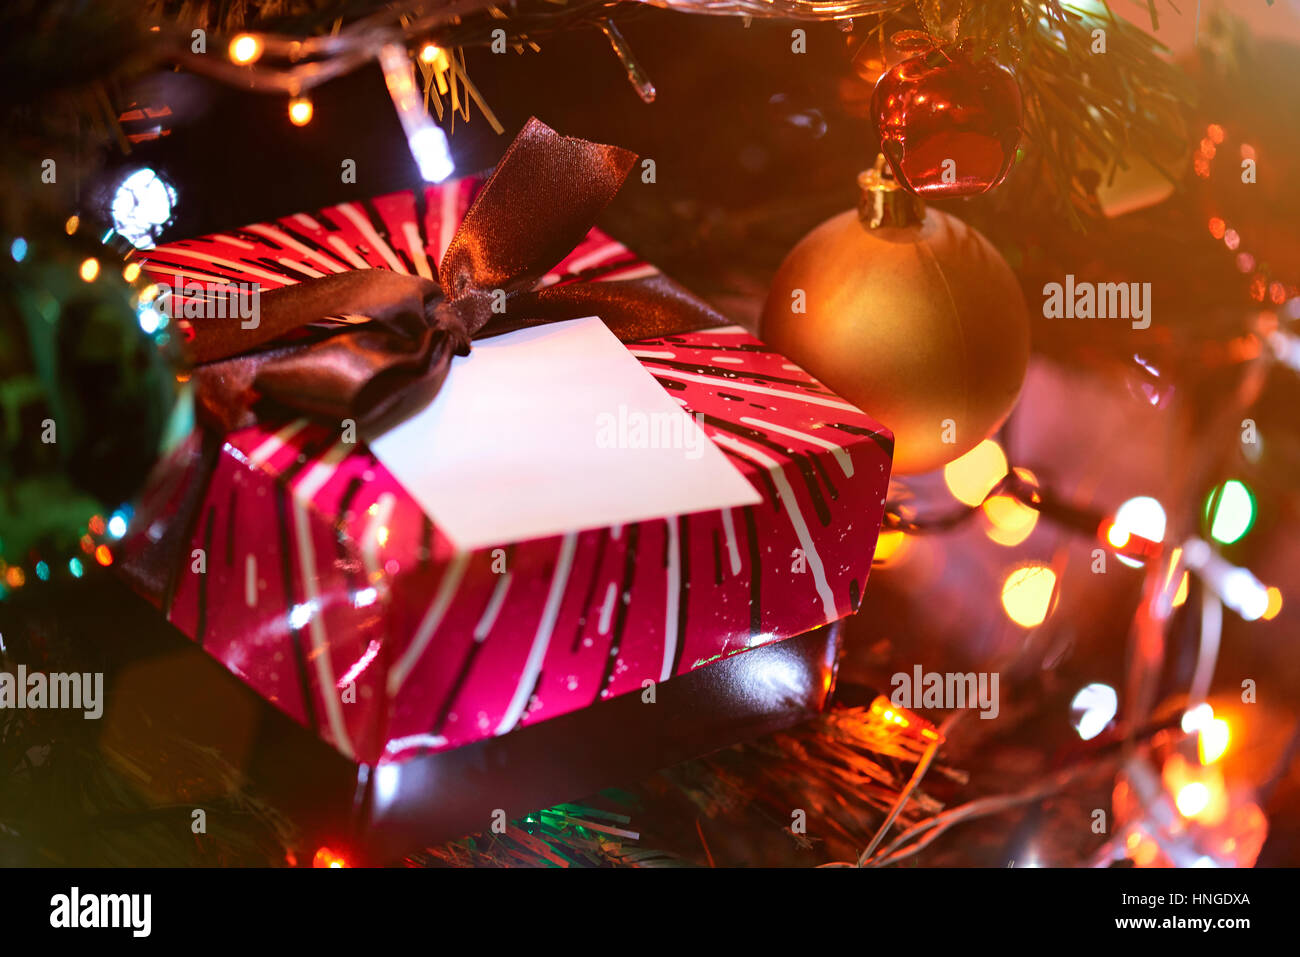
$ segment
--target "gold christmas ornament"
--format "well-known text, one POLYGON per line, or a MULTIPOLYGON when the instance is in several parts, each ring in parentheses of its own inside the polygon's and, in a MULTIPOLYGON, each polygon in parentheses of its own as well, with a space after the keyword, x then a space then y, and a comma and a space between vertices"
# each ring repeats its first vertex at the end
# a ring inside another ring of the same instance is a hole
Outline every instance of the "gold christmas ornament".
POLYGON ((1019 285, 1008 264, 979 232, 952 216, 929 208, 887 177, 879 160, 876 169, 859 174, 860 206, 823 222, 797 244, 777 272, 762 317, 762 339, 889 428, 896 437, 894 471, 902 475, 933 470, 959 457, 994 432, 1014 406, 1025 375, 1029 352, 1029 318, 1019 285))

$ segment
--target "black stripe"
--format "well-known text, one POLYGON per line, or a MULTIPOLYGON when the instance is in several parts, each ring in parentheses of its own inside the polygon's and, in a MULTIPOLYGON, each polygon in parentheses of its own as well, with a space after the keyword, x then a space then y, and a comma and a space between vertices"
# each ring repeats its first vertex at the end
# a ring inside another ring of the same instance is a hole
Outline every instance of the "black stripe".
POLYGON ((715 585, 721 585, 723 581, 723 574, 721 560, 721 549, 720 536, 717 529, 712 529, 712 539, 715 575, 715 585))
POLYGON ((850 597, 850 607, 855 614, 859 607, 861 599, 860 588, 856 579, 851 579, 849 587, 850 597))
MULTIPOLYGON (((425 567, 430 563, 432 556, 433 524, 429 516, 423 515, 422 520, 421 538, 418 554, 418 560, 420 567, 425 567)), ((509 553, 506 560, 509 561, 509 553)))
POLYGON ((881 448, 892 457, 894 449, 894 441, 883 433, 862 427, 843 423, 825 423, 830 426, 852 435, 869 437, 881 448))
MULTIPOLYGON (((244 282, 247 278, 247 274, 243 274, 232 276, 214 269, 190 264, 177 264, 149 257, 145 262, 153 273, 164 271, 160 267, 183 271, 195 272, 234 282, 244 282)), ((184 277, 180 277, 181 281, 180 293, 184 296, 184 277)))
POLYGON ((743 509, 747 533, 750 568, 750 625, 751 637, 762 633, 761 620, 761 560, 753 505, 743 509))
POLYGON ((313 217, 327 232, 342 232, 342 224, 331 218, 327 209, 321 209, 313 217))
POLYGON ((741 460, 755 471, 762 482, 767 494, 767 499, 772 505, 775 510, 780 511, 780 499, 769 469, 765 466, 747 457, 743 453, 726 446, 719 446, 723 452, 741 460))
POLYGON ((598 700, 601 693, 613 678, 613 673, 626 623, 631 591, 634 582, 637 563, 640 525, 635 523, 628 528, 628 540, 624 561, 624 567, 620 590, 617 597, 618 606, 616 611, 613 633, 601 680, 597 685, 594 700, 598 700))
POLYGON ((610 534, 609 529, 602 529, 599 533, 597 549, 591 571, 588 587, 583 600, 577 625, 571 645, 571 653, 576 653, 579 649, 581 638, 584 631, 603 564, 603 560, 610 534))
MULTIPOLYGON (((831 513, 809 461, 811 455, 794 451, 787 446, 768 437, 764 432, 751 427, 737 424, 700 412, 705 423, 760 444, 794 463, 802 476, 819 521, 825 527, 831 523, 831 513)), ((763 468, 765 476, 768 470, 763 468)))
POLYGON ((679 564, 680 570, 677 633, 677 640, 671 674, 675 675, 679 673, 685 643, 690 592, 689 527, 688 519, 679 515, 676 519, 679 535, 679 564))
POLYGON ((417 273, 411 260, 394 241, 381 215, 370 199, 357 200, 357 205, 362 208, 371 224, 377 234, 408 269, 411 274, 417 273))
MULTIPOLYGON (((302 697, 306 719, 309 726, 319 735, 320 728, 308 673, 308 667, 301 632, 293 625, 292 610, 297 603, 293 580, 291 541, 288 512, 290 492, 285 484, 276 483, 275 499, 280 561, 285 607, 286 624, 291 637, 300 693, 302 697)), ((331 693, 332 689, 322 689, 323 694, 331 693)))
POLYGON ((162 613, 165 619, 169 619, 182 572, 191 566, 191 546, 203 505, 216 472, 223 441, 210 430, 203 429, 197 467, 200 480, 189 484, 176 511, 178 515, 187 516, 183 522, 171 522, 158 544, 161 553, 172 558, 168 563, 167 578, 161 598, 162 613))
POLYGON ((269 238, 259 234, 240 229, 228 231, 226 234, 235 238, 258 245, 265 246, 278 251, 284 251, 282 246, 269 238))
POLYGON ((355 268, 332 249, 316 242, 304 234, 300 233, 293 227, 282 220, 277 222, 276 227, 284 233, 304 246, 329 258, 345 268, 350 269, 355 268))
MULTIPOLYGON (((475 637, 462 660, 455 676, 444 697, 443 701, 436 714, 430 733, 439 736, 448 720, 452 709, 464 686, 485 641, 475 637)), ((490 605, 500 581, 490 592, 488 600, 490 605)))
POLYGON ((270 270, 290 279, 296 283, 308 277, 303 273, 283 265, 268 257, 261 257, 257 259, 245 258, 240 260, 251 265, 261 265, 270 270))
MULTIPOLYGON (((709 344, 705 345, 688 341, 679 337, 671 337, 666 340, 674 344, 681 345, 687 348, 705 351, 714 351, 725 352, 729 351, 775 355, 780 353, 773 353, 771 349, 764 344, 718 345, 709 344)), ((709 330, 701 330, 701 334, 707 334, 709 330)))
POLYGON ((423 249, 432 268, 434 256, 430 254, 432 246, 427 231, 427 190, 423 186, 412 191, 414 204, 416 230, 423 249))
POLYGON ((822 461, 822 454, 810 451, 807 454, 809 460, 815 469, 818 475, 827 488, 829 496, 832 501, 838 500, 838 492, 829 475, 822 461))
POLYGON ((802 380, 759 373, 749 370, 744 371, 698 363, 685 362, 660 358, 637 356, 638 360, 653 367, 660 366, 731 380, 751 380, 796 386, 811 394, 830 396, 834 397, 833 393, 802 380))
POLYGON ((365 582, 365 577, 359 561, 355 560, 348 548, 348 538, 345 531, 347 517, 356 496, 363 486, 363 480, 358 476, 354 476, 348 483, 340 499, 335 518, 335 529, 336 553, 340 566, 348 569, 352 580, 351 597, 355 598, 355 594, 365 582))

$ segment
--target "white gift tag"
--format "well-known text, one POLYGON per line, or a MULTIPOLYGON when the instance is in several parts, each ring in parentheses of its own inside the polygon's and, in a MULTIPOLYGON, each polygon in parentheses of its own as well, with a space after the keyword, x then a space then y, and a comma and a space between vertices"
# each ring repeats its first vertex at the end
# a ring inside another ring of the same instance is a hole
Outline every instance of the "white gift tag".
POLYGON ((543 325, 475 343, 469 357, 455 358, 439 394, 427 408, 380 436, 368 439, 371 450, 461 551, 569 532, 760 502, 761 495, 597 317, 543 325))

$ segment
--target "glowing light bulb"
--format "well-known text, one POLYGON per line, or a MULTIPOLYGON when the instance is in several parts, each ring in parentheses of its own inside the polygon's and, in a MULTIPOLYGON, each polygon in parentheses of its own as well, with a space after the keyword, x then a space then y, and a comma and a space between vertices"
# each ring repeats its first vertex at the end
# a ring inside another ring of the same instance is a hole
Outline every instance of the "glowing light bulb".
POLYGON ((346 859, 341 853, 337 852, 326 846, 322 846, 314 854, 312 868, 346 868, 348 864, 346 859))
POLYGON ((886 565, 901 552, 906 540, 906 535, 902 531, 885 529, 879 533, 873 558, 873 564, 886 565))
MULTIPOLYGON (((1118 539, 1127 544, 1129 537, 1135 535, 1152 542, 1158 543, 1163 541, 1166 529, 1167 520, 1164 508, 1156 499, 1146 496, 1139 496, 1124 502, 1116 512, 1113 525, 1107 537, 1113 545, 1118 539)), ((1117 553, 1116 558, 1123 563, 1132 567, 1141 567, 1143 562, 1117 553)))
POLYGON ((433 66, 438 70, 444 70, 448 68, 448 60, 446 52, 438 46, 432 43, 427 43, 421 49, 419 55, 421 61, 426 64, 433 66))
POLYGON ((288 109, 289 118, 292 124, 299 127, 307 125, 313 117, 314 108, 311 100, 304 96, 290 98, 288 109))
POLYGON ((1052 569, 1044 564, 1035 562, 1027 564, 1013 570, 1004 581, 1001 598, 1005 612, 1012 621, 1025 628, 1032 628, 1041 624, 1050 612, 1055 596, 1056 576, 1052 569))
POLYGON ((263 49, 261 41, 256 37, 250 34, 240 34, 231 41, 229 48, 230 59, 237 64, 246 65, 253 63, 261 56, 263 49))
POLYGON ((1077 693, 1071 704, 1072 723, 1082 740, 1089 740, 1095 737, 1105 729, 1116 715, 1118 708, 1118 697, 1114 689, 1106 684, 1094 683, 1086 686, 1077 693))
POLYGON ((130 173, 116 188, 111 203, 114 230, 138 248, 151 246, 166 224, 171 220, 177 196, 175 189, 152 169, 145 166, 130 173))
POLYGON ((1274 586, 1270 586, 1267 590, 1268 602, 1266 609, 1262 617, 1266 620, 1271 620, 1279 614, 1283 606, 1283 598, 1280 589, 1274 586))
POLYGON ((390 43, 380 49, 378 59, 385 78, 386 85, 407 139, 409 149, 423 179, 428 182, 440 182, 455 172, 446 135, 429 117, 419 90, 415 83, 413 66, 406 48, 400 44, 390 43))
POLYGON ((959 501, 971 507, 979 507, 988 494, 1006 474, 1008 470, 1006 457, 998 443, 992 440, 985 440, 965 454, 944 467, 944 480, 951 494, 959 501))
POLYGON ((1201 765, 1209 765, 1219 760, 1227 750, 1231 738, 1230 727, 1227 721, 1221 718, 1214 718, 1201 727, 1198 736, 1198 754, 1201 765))
POLYGON ((1205 726, 1214 719, 1214 713, 1212 707, 1207 703, 1203 702, 1188 710, 1183 715, 1181 721, 1181 727, 1184 732, 1189 734, 1205 726))
MULTIPOLYGON (((1013 547, 1024 542, 1035 529, 1040 513, 1013 495, 998 494, 990 497, 983 503, 983 512, 991 527, 986 530, 987 536, 996 543, 1008 547, 1013 547)), ((1022 483, 1037 488, 1037 478, 1028 469, 1017 468, 1013 471, 1022 483)))
POLYGON ((100 267, 97 259, 93 257, 89 257, 82 262, 79 269, 80 278, 87 283, 94 282, 98 275, 100 267))
POLYGON ((1210 525, 1210 537, 1222 544, 1233 544, 1245 536, 1253 526, 1256 515, 1255 500, 1249 488, 1241 481, 1232 479, 1212 491, 1205 504, 1205 516, 1210 525))
POLYGON ((1211 795, 1206 785, 1200 782, 1190 782, 1182 787, 1179 791, 1175 802, 1179 812, 1185 817, 1192 818, 1202 813, 1209 806, 1211 795))

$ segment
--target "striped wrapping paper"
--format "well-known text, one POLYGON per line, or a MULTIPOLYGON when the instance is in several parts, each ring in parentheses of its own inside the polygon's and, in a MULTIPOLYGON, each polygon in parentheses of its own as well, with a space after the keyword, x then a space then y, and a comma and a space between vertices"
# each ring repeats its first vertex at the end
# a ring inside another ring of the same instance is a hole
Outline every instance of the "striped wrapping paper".
MULTIPOLYGON (((506 550, 504 574, 497 574, 490 550, 459 554, 366 446, 341 442, 338 431, 303 419, 260 424, 225 436, 214 468, 192 468, 202 438, 196 433, 155 476, 124 544, 127 554, 156 540, 184 494, 202 494, 178 568, 168 587, 150 595, 171 622, 267 699, 357 761, 393 760, 464 745, 622 695, 771 641, 795 636, 857 610, 882 516, 893 446, 887 430, 737 326, 627 344, 627 348, 684 408, 703 415, 702 427, 763 496, 763 503, 513 543, 506 550), (191 570, 195 548, 207 556, 204 574, 191 570)), ((143 253, 145 268, 157 282, 255 282, 267 289, 350 268, 379 268, 431 276, 482 179, 468 178, 417 193, 399 193, 170 244, 143 253)), ((602 281, 654 274, 657 270, 599 231, 595 229, 542 283, 602 281)))

